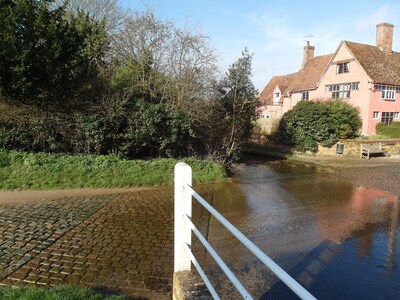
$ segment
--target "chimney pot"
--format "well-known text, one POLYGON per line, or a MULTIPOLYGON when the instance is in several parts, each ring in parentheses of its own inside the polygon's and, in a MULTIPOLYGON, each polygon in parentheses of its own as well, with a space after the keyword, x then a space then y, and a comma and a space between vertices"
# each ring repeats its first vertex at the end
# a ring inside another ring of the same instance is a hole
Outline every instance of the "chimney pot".
POLYGON ((382 51, 386 53, 392 53, 393 32, 393 29, 394 25, 393 24, 385 23, 380 23, 376 25, 376 46, 382 51))

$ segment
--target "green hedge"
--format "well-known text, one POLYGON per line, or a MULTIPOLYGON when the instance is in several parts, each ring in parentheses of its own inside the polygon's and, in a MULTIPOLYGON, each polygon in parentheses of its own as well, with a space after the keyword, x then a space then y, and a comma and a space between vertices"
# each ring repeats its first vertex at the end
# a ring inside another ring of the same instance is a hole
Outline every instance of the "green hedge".
POLYGON ((389 138, 400 138, 400 122, 393 122, 389 125, 388 125, 384 123, 380 123, 376 125, 376 134, 385 136, 389 138))

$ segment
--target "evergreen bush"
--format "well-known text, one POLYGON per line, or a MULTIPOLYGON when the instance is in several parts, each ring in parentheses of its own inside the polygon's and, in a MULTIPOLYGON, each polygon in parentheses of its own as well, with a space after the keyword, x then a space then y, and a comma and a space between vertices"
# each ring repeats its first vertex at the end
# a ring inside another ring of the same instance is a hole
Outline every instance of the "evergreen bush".
POLYGON ((302 152, 308 151, 317 152, 319 143, 325 147, 329 147, 336 143, 339 138, 351 138, 356 134, 362 123, 359 114, 358 109, 341 100, 330 100, 326 101, 304 101, 299 103, 291 110, 285 113, 280 121, 275 137, 277 142, 293 146, 298 150, 302 152))

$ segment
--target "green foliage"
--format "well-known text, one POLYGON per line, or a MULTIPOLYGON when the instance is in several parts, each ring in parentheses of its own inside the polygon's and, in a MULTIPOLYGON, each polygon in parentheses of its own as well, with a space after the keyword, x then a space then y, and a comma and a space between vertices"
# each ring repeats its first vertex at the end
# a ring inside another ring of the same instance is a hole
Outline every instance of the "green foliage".
POLYGON ((400 138, 400 122, 393 122, 389 125, 388 125, 385 123, 380 123, 376 125, 376 133, 380 135, 384 136, 387 138, 400 138))
POLYGON ((32 300, 100 300, 122 300, 127 298, 120 296, 104 296, 95 292, 88 288, 80 288, 69 286, 63 285, 48 289, 44 289, 35 287, 0 287, 0 298, 4 300, 13 300, 17 299, 32 300))
POLYGON ((164 104, 153 104, 140 101, 131 108, 127 107, 122 108, 122 112, 116 112, 104 111, 100 113, 84 114, 78 113, 73 116, 56 112, 52 113, 38 108, 30 109, 26 106, 17 107, 0 101, 0 147, 8 149, 18 149, 26 151, 67 152, 94 154, 119 154, 127 158, 176 157, 182 157, 196 154, 195 144, 198 140, 193 121, 185 112, 171 109, 164 104))
POLYGON ((319 144, 326 147, 333 145, 339 138, 349 138, 354 137, 361 125, 361 121, 358 110, 346 102, 339 100, 330 100, 325 102, 304 101, 300 102, 291 110, 284 114, 280 122, 275 138, 278 142, 294 146, 298 150, 304 152, 308 150, 313 152, 317 152, 319 144))
POLYGON ((71 151, 70 139, 67 137, 72 136, 71 131, 72 122, 67 115, 56 112, 47 111, 39 108, 26 105, 13 105, 0 100, 0 146, 9 149, 17 149, 29 151, 71 151))
POLYGON ((91 154, 89 153, 100 154, 117 153, 122 141, 122 133, 120 132, 124 129, 125 119, 116 117, 116 116, 96 114, 88 115, 82 115, 78 114, 76 119, 75 138, 74 137, 77 152, 91 154))
POLYGON ((256 95, 257 92, 251 80, 251 65, 252 57, 246 49, 238 60, 230 66, 226 75, 216 86, 216 97, 214 102, 212 118, 211 140, 210 142, 215 151, 214 155, 227 165, 237 160, 241 144, 247 141, 251 134, 255 123, 256 116, 255 112, 257 100, 256 95))
MULTIPOLYGON (((252 57, 246 49, 221 80, 217 82, 216 57, 207 37, 202 34, 176 28, 173 23, 157 19, 153 13, 127 13, 130 17, 121 19, 89 1, 75 1, 58 6, 63 1, 43 0, 5 0, 0 2, 0 16, 2 23, 0 30, 0 146, 6 149, 40 152, 86 154, 110 154, 130 158, 181 157, 192 156, 213 158, 227 165, 238 159, 240 146, 251 134, 255 119, 256 91, 250 79, 252 57), (116 26, 110 31, 110 21, 116 26)), ((28 159, 22 167, 31 168, 36 164, 28 159)), ((60 180, 52 179, 53 183, 43 183, 48 186, 56 186, 60 180)), ((72 179, 66 178, 67 185, 76 186, 72 179)), ((39 175, 43 182, 47 180, 44 173, 39 175)), ((35 186, 28 180, 24 186, 35 186)), ((80 174, 86 174, 83 166, 80 174)), ((57 168, 58 164, 54 163, 51 168, 57 168)))
POLYGON ((0 29, 0 91, 3 96, 26 103, 39 103, 56 101, 60 104, 76 96, 86 82, 95 75, 91 67, 91 61, 100 56, 104 55, 103 45, 99 44, 98 40, 104 40, 104 32, 99 24, 94 24, 85 16, 81 15, 70 20, 66 20, 63 7, 51 9, 51 0, 32 1, 28 0, 11 0, 1 4, 0 9, 0 15, 2 22, 0 29))
POLYGON ((191 154, 191 147, 196 137, 193 127, 192 121, 187 114, 181 111, 171 110, 164 104, 153 104, 142 101, 138 101, 133 111, 128 119, 128 127, 124 137, 124 141, 121 152, 127 157, 152 157, 156 156, 167 157, 179 157, 186 156, 191 154))
MULTIPOLYGON (((30 153, 0 149, 0 189, 8 190, 17 189, 34 189, 39 190, 44 189, 87 188, 119 187, 164 185, 173 183, 173 173, 175 164, 180 161, 174 159, 138 160, 126 160, 113 155, 73 155, 41 153, 30 153)), ((193 158, 188 158, 183 160, 193 168, 193 182, 209 182, 223 180, 227 175, 221 166, 209 161, 197 160, 193 158)))

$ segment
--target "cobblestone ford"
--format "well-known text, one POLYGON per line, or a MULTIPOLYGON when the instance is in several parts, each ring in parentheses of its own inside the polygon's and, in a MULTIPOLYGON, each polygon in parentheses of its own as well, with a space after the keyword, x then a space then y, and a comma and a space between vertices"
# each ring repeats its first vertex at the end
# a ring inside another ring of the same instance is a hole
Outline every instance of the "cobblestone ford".
POLYGON ((173 264, 173 189, 158 189, 131 193, 84 197, 72 197, 55 200, 49 200, 20 204, 0 204, 0 285, 23 286, 27 285, 50 286, 62 284, 69 284, 77 286, 88 286, 102 290, 118 292, 134 298, 171 299, 173 264))

